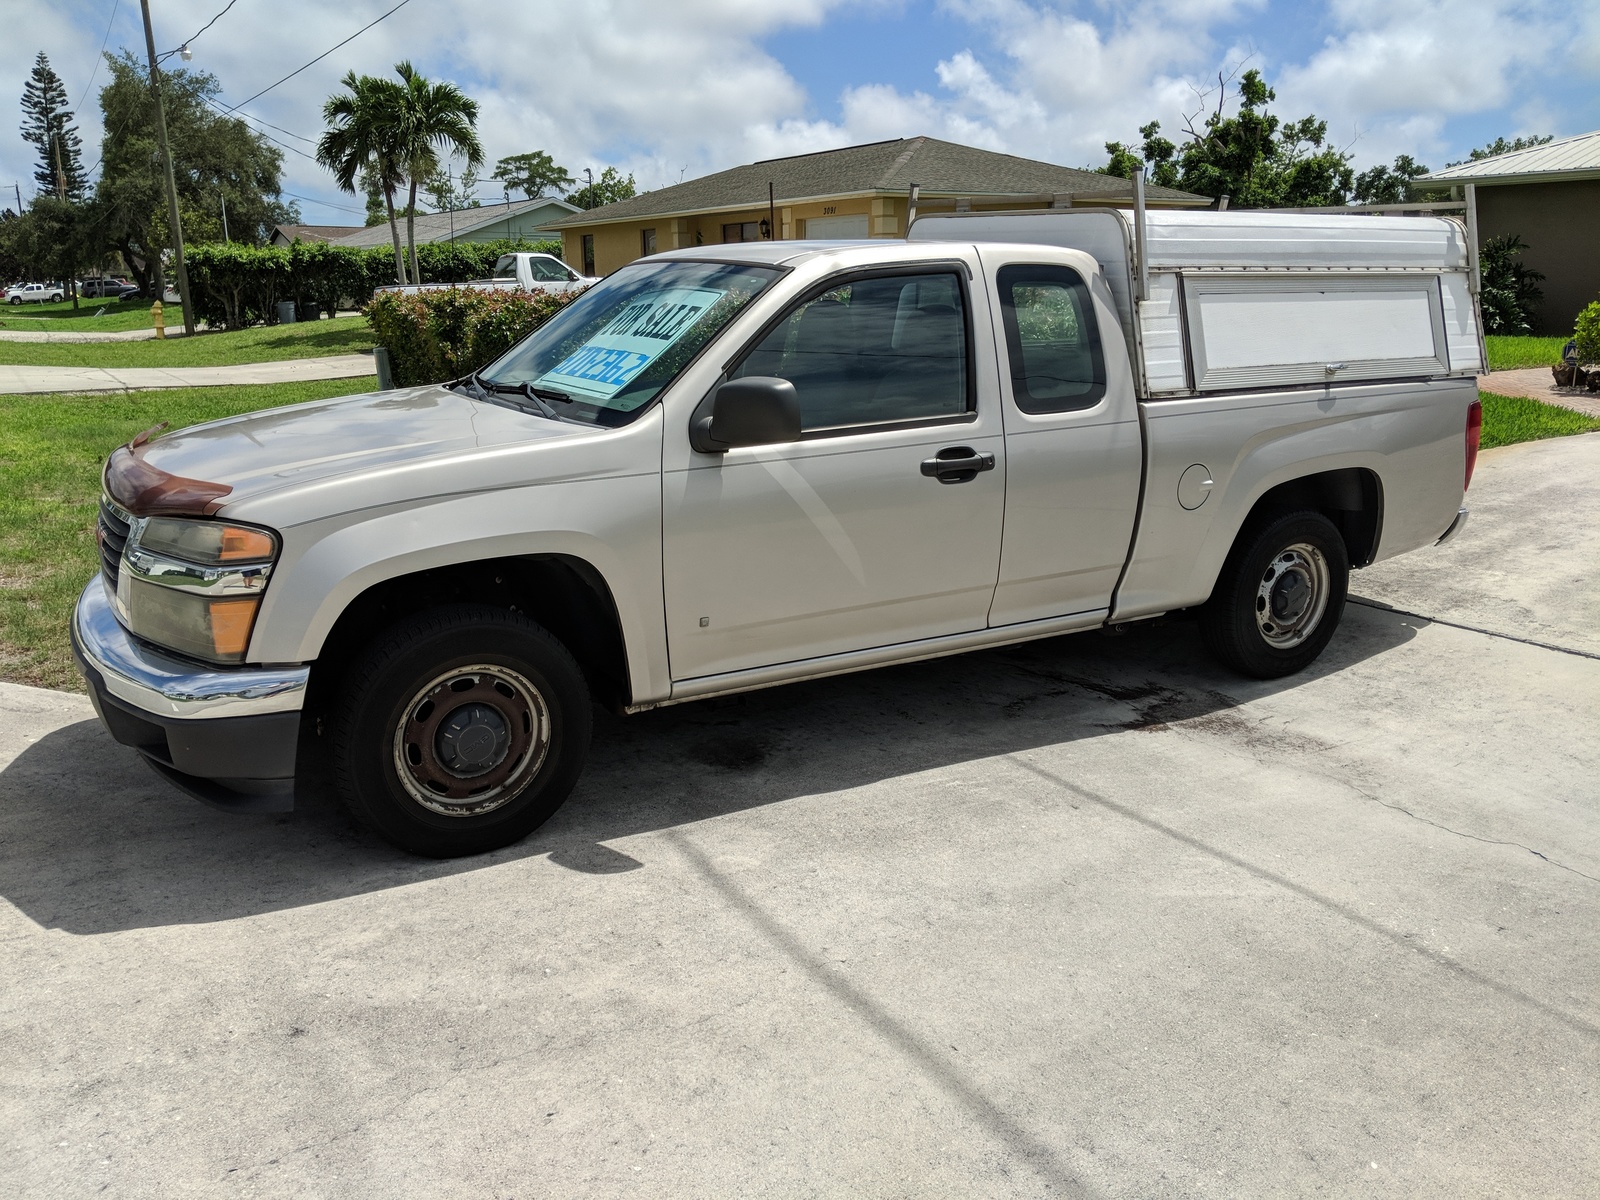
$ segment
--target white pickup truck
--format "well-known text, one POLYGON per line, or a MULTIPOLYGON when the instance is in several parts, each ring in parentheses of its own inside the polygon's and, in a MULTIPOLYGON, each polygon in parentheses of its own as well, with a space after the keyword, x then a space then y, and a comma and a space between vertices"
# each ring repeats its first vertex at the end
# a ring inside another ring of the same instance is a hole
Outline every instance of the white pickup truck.
POLYGON ((559 294, 580 290, 598 282, 597 278, 582 276, 553 255, 536 252, 515 252, 500 255, 489 278, 458 283, 438 283, 391 285, 376 289, 377 291, 407 294, 458 287, 485 290, 507 290, 544 291, 559 294))
POLYGON ((924 218, 906 242, 765 242, 662 253, 615 272, 482 372, 448 384, 311 402, 134 440, 107 461, 99 529, 104 569, 85 589, 72 622, 75 652, 107 728, 181 788, 224 808, 277 812, 291 806, 299 737, 327 736, 341 794, 356 814, 403 848, 437 857, 478 852, 523 838, 559 807, 583 769, 595 701, 623 712, 1198 609, 1205 638, 1225 665, 1258 678, 1297 672, 1319 655, 1339 624, 1350 569, 1443 540, 1461 529, 1481 417, 1474 376, 1483 366, 1466 232, 1455 219, 1245 213, 1065 212, 924 218))

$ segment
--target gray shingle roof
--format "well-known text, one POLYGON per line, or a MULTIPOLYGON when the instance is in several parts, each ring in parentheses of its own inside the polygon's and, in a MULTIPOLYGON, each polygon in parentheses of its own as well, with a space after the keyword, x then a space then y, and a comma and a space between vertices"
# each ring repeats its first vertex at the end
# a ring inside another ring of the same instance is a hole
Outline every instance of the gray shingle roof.
MULTIPOLYGON (((569 212, 575 211, 572 205, 553 197, 503 203, 485 204, 478 207, 439 213, 417 215, 415 219, 415 236, 418 244, 449 240, 453 236, 458 238, 474 229, 532 210, 554 206, 569 212)), ((340 246, 366 247, 390 244, 391 237, 387 220, 379 224, 359 229, 335 240, 340 246)), ((405 237, 404 218, 399 218, 402 241, 405 237)))
POLYGON ((1531 177, 1562 178, 1600 178, 1600 130, 1469 162, 1422 176, 1422 181, 1477 183, 1492 181, 1529 182, 1531 177))
MULTIPOLYGON (((779 204, 807 198, 875 192, 905 193, 914 182, 926 193, 977 197, 1055 194, 1131 197, 1132 184, 1124 179, 923 137, 873 143, 743 165, 550 222, 553 228, 687 213, 723 208, 765 206, 770 181, 779 204)), ((1147 186, 1147 196, 1154 200, 1185 200, 1209 205, 1211 199, 1168 188, 1147 186)))
POLYGON ((361 231, 362 226, 293 224, 283 224, 275 227, 274 234, 279 234, 290 241, 297 239, 309 242, 326 242, 361 231))

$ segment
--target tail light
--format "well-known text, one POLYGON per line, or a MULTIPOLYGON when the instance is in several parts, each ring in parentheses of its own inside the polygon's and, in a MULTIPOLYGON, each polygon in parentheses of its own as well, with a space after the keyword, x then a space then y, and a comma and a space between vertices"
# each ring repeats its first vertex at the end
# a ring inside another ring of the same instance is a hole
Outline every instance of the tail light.
POLYGON ((1482 402, 1476 399, 1468 406, 1465 431, 1465 466, 1464 491, 1470 486, 1480 446, 1482 421, 1482 402))

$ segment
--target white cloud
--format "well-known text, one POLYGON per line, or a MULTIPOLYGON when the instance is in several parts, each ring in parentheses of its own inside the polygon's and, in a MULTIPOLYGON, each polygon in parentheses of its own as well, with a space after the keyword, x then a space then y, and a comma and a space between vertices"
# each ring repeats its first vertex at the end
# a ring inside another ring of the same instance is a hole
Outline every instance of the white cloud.
MULTIPOLYGON (((1487 110, 1558 127, 1527 82, 1544 70, 1553 46, 1600 44, 1600 7, 1572 19, 1568 0, 1335 0, 1296 19, 1320 22, 1332 35, 1297 62, 1254 51, 1281 18, 1262 0, 934 0, 972 36, 965 47, 927 64, 924 88, 897 87, 868 76, 832 96, 814 96, 762 44, 784 28, 815 27, 846 6, 859 13, 863 0, 673 0, 523 0, 457 0, 448 6, 411 4, 346 47, 245 108, 266 121, 311 138, 321 132, 320 106, 347 70, 385 74, 401 57, 458 84, 481 102, 480 132, 490 159, 539 147, 573 170, 615 163, 652 187, 745 161, 920 133, 1075 165, 1102 162, 1106 140, 1127 140, 1152 117, 1173 137, 1220 65, 1251 55, 1278 88, 1278 113, 1325 117, 1340 145, 1360 131, 1357 153, 1363 164, 1404 152, 1442 157, 1448 121, 1487 110)), ((193 66, 216 73, 230 103, 248 96, 382 13, 386 0, 332 6, 317 0, 239 4, 195 43, 193 66)), ((46 49, 76 102, 105 29, 107 3, 30 4, 22 35, 0 40, 0 128, 17 128, 16 98, 36 50, 46 49)), ((221 7, 221 0, 166 0, 157 11, 157 41, 164 50, 191 34, 221 7)), ((326 173, 301 154, 285 153, 285 188, 360 208, 333 192, 326 173)), ((31 149, 15 138, 0 138, 0 183, 31 177, 31 149)), ((135 5, 123 3, 110 46, 143 49, 135 5)), ((79 118, 89 162, 98 155, 98 116, 92 92, 79 118)), ((911 23, 925 18, 916 0, 865 0, 911 23)), ((301 152, 311 144, 267 130, 301 152)), ((308 208, 324 221, 339 214, 308 208)))

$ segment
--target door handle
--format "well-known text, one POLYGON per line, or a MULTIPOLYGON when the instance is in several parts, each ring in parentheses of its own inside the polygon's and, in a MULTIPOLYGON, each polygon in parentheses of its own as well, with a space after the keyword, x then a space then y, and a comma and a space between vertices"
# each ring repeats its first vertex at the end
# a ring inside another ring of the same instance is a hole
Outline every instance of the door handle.
POLYGON ((981 472, 991 470, 995 467, 996 459, 993 453, 975 451, 968 446, 943 448, 935 457, 921 461, 920 468, 922 476, 936 478, 942 484, 962 483, 973 479, 981 472))

